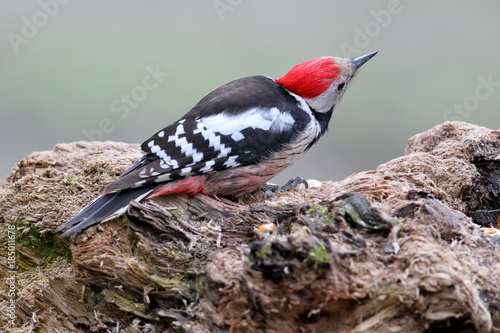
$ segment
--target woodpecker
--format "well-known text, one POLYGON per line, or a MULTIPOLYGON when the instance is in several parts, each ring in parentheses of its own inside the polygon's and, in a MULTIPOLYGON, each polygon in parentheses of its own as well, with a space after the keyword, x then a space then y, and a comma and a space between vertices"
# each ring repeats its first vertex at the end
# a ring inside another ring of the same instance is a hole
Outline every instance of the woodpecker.
POLYGON ((276 80, 266 76, 251 76, 235 80, 218 88, 206 96, 179 120, 160 130, 140 146, 146 154, 133 163, 118 179, 107 186, 103 195, 92 202, 72 219, 57 228, 54 233, 73 226, 60 236, 63 237, 98 223, 113 219, 125 213, 132 200, 138 201, 168 194, 179 193, 192 195, 198 193, 236 198, 255 189, 292 164, 298 157, 309 149, 326 131, 333 112, 359 68, 378 53, 374 52, 358 58, 321 57, 297 65, 282 77, 276 80))

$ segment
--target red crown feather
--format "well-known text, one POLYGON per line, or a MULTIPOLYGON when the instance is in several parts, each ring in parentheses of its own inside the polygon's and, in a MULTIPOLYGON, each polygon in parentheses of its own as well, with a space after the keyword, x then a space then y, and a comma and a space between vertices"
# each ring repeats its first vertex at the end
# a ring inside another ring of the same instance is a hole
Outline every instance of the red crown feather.
POLYGON ((277 83, 292 92, 304 98, 313 98, 318 96, 325 92, 336 79, 339 73, 339 69, 331 57, 322 57, 302 63, 294 67, 286 74, 282 77, 276 80, 277 83))

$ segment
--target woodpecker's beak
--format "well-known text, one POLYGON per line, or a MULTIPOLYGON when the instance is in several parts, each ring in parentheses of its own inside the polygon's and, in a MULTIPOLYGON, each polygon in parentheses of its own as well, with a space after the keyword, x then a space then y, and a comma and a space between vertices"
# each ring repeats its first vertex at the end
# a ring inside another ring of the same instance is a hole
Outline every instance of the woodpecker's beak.
POLYGON ((377 51, 365 55, 354 59, 353 58, 353 62, 356 70, 357 70, 365 63, 373 57, 379 52, 377 51))

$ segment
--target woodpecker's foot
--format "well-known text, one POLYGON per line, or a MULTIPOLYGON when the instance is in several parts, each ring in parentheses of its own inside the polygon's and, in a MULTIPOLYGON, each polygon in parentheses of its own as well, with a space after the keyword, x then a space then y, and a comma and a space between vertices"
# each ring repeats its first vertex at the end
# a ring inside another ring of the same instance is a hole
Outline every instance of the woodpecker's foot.
POLYGON ((262 184, 261 187, 265 190, 264 199, 265 200, 267 200, 268 196, 272 196, 279 192, 283 191, 287 191, 294 188, 300 184, 304 184, 305 188, 308 188, 308 184, 306 180, 300 176, 295 178, 291 179, 285 184, 281 186, 280 185, 262 184))

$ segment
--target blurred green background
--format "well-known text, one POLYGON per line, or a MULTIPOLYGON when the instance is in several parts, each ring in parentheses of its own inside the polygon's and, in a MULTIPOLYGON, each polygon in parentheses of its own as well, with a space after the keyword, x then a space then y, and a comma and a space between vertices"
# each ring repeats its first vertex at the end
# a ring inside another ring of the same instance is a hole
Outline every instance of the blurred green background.
POLYGON ((298 175, 321 180, 339 180, 355 172, 375 168, 381 163, 403 154, 408 138, 446 120, 462 120, 491 128, 500 128, 500 80, 500 2, 451 0, 433 1, 280 1, 218 0, 196 1, 95 1, 42 0, 3 2, 0 14, 1 39, 0 44, 0 178, 5 178, 16 161, 32 151, 51 149, 56 143, 92 139, 110 140, 139 143, 161 128, 179 118, 206 94, 226 82, 245 76, 262 74, 277 78, 286 73, 294 65, 313 58, 326 55, 354 57, 378 50, 379 54, 365 65, 336 110, 326 136, 292 167, 276 178, 274 182, 283 182, 298 175), (163 72, 154 88, 145 89, 143 79, 151 70, 163 72), (133 96, 127 105, 122 95, 133 96))

